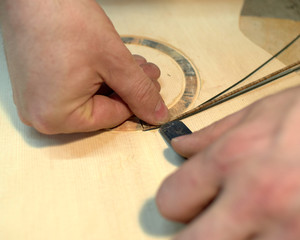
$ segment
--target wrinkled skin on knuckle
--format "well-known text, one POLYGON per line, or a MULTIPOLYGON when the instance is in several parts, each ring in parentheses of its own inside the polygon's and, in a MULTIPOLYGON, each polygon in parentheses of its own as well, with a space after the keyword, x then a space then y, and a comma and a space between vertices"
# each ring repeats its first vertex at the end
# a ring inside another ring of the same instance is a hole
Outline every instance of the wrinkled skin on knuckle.
POLYGON ((31 108, 29 112, 31 126, 41 133, 48 135, 52 135, 56 134, 61 133, 61 126, 63 126, 63 118, 60 112, 58 111, 51 110, 50 106, 39 106, 39 105, 35 107, 37 108, 31 108))
POLYGON ((18 110, 18 114, 19 118, 23 124, 28 125, 26 126, 31 126, 30 120, 29 122, 26 117, 25 118, 25 114, 24 116, 22 112, 18 110))
POLYGON ((272 219, 278 219, 289 217, 290 213, 294 213, 295 210, 299 211, 300 207, 297 202, 300 200, 300 184, 299 175, 300 171, 294 171, 291 169, 282 173, 276 174, 276 171, 271 173, 271 180, 264 182, 260 185, 260 189, 261 195, 264 195, 264 199, 261 199, 261 205, 266 216, 272 219))
POLYGON ((231 169, 233 169, 244 162, 252 161, 253 157, 260 157, 265 155, 274 150, 276 146, 276 142, 278 137, 278 133, 276 131, 276 127, 270 126, 262 128, 260 121, 254 121, 250 123, 242 123, 236 127, 228 133, 218 142, 214 146, 211 150, 211 156, 217 167, 221 172, 225 173, 231 169))
POLYGON ((156 89, 153 85, 153 84, 145 75, 145 80, 141 81, 137 81, 134 86, 133 91, 133 95, 136 102, 141 103, 138 105, 143 106, 141 105, 146 105, 157 90, 156 89))
POLYGON ((282 238, 280 239, 291 240, 298 240, 300 237, 300 220, 299 213, 297 212, 287 220, 283 222, 283 223, 282 230, 283 228, 282 234, 282 238))
POLYGON ((242 161, 242 156, 245 155, 245 151, 249 149, 250 147, 248 143, 246 142, 242 142, 240 138, 242 138, 240 136, 233 134, 229 137, 225 138, 225 140, 217 143, 215 144, 214 148, 210 149, 209 153, 207 155, 208 161, 212 161, 215 166, 216 169, 223 175, 231 174, 229 173, 237 167, 238 167, 240 161, 242 161))
POLYGON ((231 180, 232 187, 235 192, 235 199, 232 205, 233 213, 238 219, 251 221, 255 224, 266 224, 284 221, 300 210, 299 200, 300 196, 300 182, 299 177, 300 169, 285 168, 280 164, 275 167, 268 163, 268 159, 265 159, 265 163, 261 163, 262 158, 256 162, 257 166, 252 168, 248 165, 243 166, 239 171, 238 176, 231 180))
POLYGON ((48 135, 52 135, 60 133, 57 129, 55 125, 50 121, 49 121, 47 117, 43 116, 40 116, 34 120, 32 126, 34 128, 39 132, 48 135))

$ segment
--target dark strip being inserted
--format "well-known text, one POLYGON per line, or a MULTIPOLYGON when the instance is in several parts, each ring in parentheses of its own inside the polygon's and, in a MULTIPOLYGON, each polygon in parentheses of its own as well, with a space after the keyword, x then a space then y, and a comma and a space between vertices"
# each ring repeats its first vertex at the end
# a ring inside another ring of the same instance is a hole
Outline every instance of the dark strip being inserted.
MULTIPOLYGON (((275 72, 267 76, 246 85, 230 92, 226 93, 233 88, 247 79, 266 65, 271 61, 278 56, 288 48, 300 38, 300 33, 298 36, 282 49, 268 60, 241 80, 231 86, 203 103, 189 111, 180 115, 170 121, 180 120, 188 117, 208 109, 238 96, 262 86, 270 82, 292 73, 300 69, 299 65, 300 61, 297 62, 275 72)), ((154 126, 143 124, 143 130, 145 131, 159 128, 161 126, 154 126)))
POLYGON ((238 85, 243 82, 251 76, 257 72, 265 66, 270 62, 273 60, 286 50, 300 38, 300 34, 288 44, 282 49, 273 56, 260 66, 250 73, 245 77, 229 87, 218 94, 211 98, 205 102, 202 104, 204 104, 222 95, 232 89, 238 85))

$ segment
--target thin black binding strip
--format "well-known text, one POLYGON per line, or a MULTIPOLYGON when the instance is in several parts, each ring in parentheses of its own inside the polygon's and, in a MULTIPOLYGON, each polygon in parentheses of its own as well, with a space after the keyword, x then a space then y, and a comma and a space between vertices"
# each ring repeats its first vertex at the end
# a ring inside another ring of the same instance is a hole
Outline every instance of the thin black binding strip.
MULTIPOLYGON (((291 46, 293 44, 300 38, 300 34, 277 53, 245 77, 229 87, 213 97, 191 110, 176 117, 172 120, 170 121, 180 120, 193 115, 214 106, 218 105, 218 104, 226 101, 234 97, 236 97, 246 92, 250 91, 267 83, 271 81, 266 80, 265 78, 264 83, 257 84, 256 86, 252 86, 251 89, 244 89, 240 93, 240 94, 237 93, 229 97, 225 96, 227 92, 233 88, 247 79, 255 73, 261 69, 291 46), (218 101, 218 99, 222 97, 223 95, 222 101, 218 101)), ((272 81, 282 77, 296 71, 299 71, 299 68, 286 71, 286 73, 284 74, 278 74, 277 78, 272 76, 272 81)), ((156 129, 160 127, 161 126, 152 126, 141 122, 142 124, 143 130, 146 131, 156 129)))
POLYGON ((204 104, 213 100, 214 99, 227 92, 233 88, 246 80, 251 76, 257 72, 278 56, 285 51, 300 38, 300 34, 294 39, 278 52, 273 56, 257 68, 242 79, 237 82, 229 87, 203 103, 201 104, 204 104))

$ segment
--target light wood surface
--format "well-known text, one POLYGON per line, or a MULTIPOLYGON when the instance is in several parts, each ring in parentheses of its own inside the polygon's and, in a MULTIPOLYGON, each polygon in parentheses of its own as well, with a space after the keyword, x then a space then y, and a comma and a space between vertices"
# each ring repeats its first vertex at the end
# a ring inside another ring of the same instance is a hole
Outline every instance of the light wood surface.
MULTIPOLYGON (((287 19, 267 18, 258 17, 252 16, 243 16, 240 20, 240 28, 243 33, 251 40, 256 44, 264 49, 273 55, 277 53, 282 46, 286 45, 300 33, 300 21, 291 20, 287 19)), ((296 61, 300 59, 300 41, 298 41, 294 44, 282 54, 277 58, 285 64, 289 64, 296 61)))
MULTIPOLYGON (((160 135, 157 130, 148 132, 120 130, 102 131, 91 134, 78 134, 54 136, 45 136, 24 125, 19 121, 13 102, 3 50, 1 47, 0 66, 0 147, 0 239, 7 240, 63 240, 67 239, 78 240, 127 240, 141 240, 168 239, 185 226, 166 221, 158 214, 154 200, 155 194, 162 180, 179 166, 183 160, 173 152, 160 135)), ((110 17, 121 35, 139 36, 159 41, 180 50, 193 63, 200 75, 201 87, 192 105, 197 105, 243 77, 270 57, 271 55, 248 39, 239 29, 239 18, 243 0, 188 0, 184 1, 174 0, 100 0, 99 2, 110 17)), ((286 88, 300 83, 299 75, 294 74, 281 80, 195 116, 189 118, 184 121, 192 130, 200 129, 248 105, 258 99, 286 88)), ((158 63, 162 70, 162 94, 171 106, 178 98, 184 85, 183 74, 175 63, 162 53, 132 45, 130 50, 145 53, 148 60, 158 63), (171 79, 175 84, 170 84, 171 79)), ((275 60, 251 80, 267 74, 284 66, 279 60, 275 60)))

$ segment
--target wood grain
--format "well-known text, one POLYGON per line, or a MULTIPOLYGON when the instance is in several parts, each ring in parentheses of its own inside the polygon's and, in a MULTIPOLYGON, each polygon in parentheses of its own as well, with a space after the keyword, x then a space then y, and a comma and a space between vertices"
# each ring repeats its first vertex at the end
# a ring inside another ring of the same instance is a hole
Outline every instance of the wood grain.
MULTIPOLYGON (((171 150, 157 131, 101 131, 91 134, 79 134, 52 136, 44 136, 20 123, 13 103, 3 49, 1 47, 0 113, 0 239, 19 240, 63 240, 67 239, 80 240, 115 240, 140 240, 169 239, 184 226, 164 220, 157 212, 154 199, 157 190, 163 179, 182 163, 182 159, 171 150)), ((246 75, 270 57, 269 53, 263 50, 245 37, 239 28, 239 19, 243 0, 190 0, 186 1, 172 0, 147 0, 143 1, 133 0, 99 0, 121 35, 134 35, 152 39, 169 44, 182 52, 193 62, 201 77, 201 88, 199 96, 193 104, 198 105, 246 75)), ((192 117, 183 121, 193 130, 200 129, 240 109, 265 96, 298 84, 300 79, 296 73, 283 80, 279 81, 192 117)), ((256 79, 285 66, 281 61, 276 60, 253 78, 256 79)), ((163 89, 166 98, 173 98, 173 89, 163 89)), ((146 56, 149 61, 156 62, 155 54, 146 56)), ((167 71, 169 66, 159 63, 163 71, 167 71)), ((181 78, 174 77, 174 82, 181 78)))
MULTIPOLYGON (((245 35, 247 37, 256 44, 273 55, 281 48, 299 34, 300 34, 300 2, 295 0, 287 0, 283 1, 279 0, 264 1, 256 0, 245 0, 240 19, 240 29, 245 35)), ((277 58, 286 64, 289 64, 300 59, 300 40, 299 41, 277 58)))
MULTIPOLYGON (((240 21, 240 26, 243 33, 256 44, 264 49, 271 54, 275 54, 279 49, 290 41, 300 33, 300 21, 290 20, 286 19, 264 18, 252 16, 243 16, 240 21)), ((300 59, 300 41, 297 41, 294 45, 277 58, 285 64, 289 64, 295 61, 300 59)))

